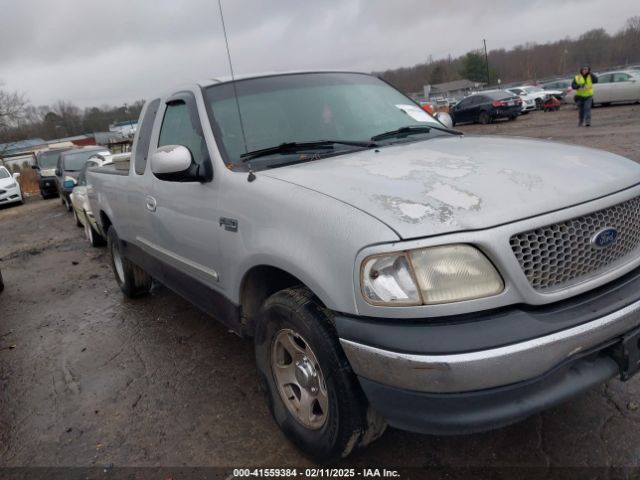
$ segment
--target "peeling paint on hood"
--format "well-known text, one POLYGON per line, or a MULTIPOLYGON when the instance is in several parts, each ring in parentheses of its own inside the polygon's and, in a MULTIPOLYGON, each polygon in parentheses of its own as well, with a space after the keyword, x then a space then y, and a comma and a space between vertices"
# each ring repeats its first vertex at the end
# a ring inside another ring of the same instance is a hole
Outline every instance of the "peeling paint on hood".
POLYGON ((582 203, 640 184, 640 165, 623 157, 602 151, 552 142, 514 137, 451 137, 447 136, 413 143, 383 147, 377 152, 372 149, 310 162, 262 171, 260 175, 272 177, 314 190, 351 205, 379 219, 406 239, 465 230, 476 230, 514 221, 582 203))

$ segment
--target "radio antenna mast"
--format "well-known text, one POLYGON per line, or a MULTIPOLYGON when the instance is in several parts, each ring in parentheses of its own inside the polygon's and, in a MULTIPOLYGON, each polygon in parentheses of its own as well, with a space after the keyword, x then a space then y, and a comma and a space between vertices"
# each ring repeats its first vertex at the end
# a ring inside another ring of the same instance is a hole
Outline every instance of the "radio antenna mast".
POLYGON ((243 122, 237 90, 236 86, 234 73, 228 40, 224 18, 222 5, 220 0, 218 0, 218 3, 221 20, 225 42, 232 83, 234 94, 239 120, 243 141, 245 149, 245 153, 248 153, 248 149, 247 144, 245 131, 243 122))

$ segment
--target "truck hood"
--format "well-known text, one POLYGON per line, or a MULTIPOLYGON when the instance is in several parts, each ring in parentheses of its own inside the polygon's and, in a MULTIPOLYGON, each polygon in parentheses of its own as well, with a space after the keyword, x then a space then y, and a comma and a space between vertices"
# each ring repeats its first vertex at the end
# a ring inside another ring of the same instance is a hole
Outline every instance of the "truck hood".
POLYGON ((263 171, 258 175, 264 175, 314 190, 353 206, 379 219, 404 239, 461 231, 487 228, 579 204, 640 184, 640 165, 621 156, 598 150, 546 141, 513 137, 485 136, 446 136, 418 142, 361 151, 355 153, 263 171))

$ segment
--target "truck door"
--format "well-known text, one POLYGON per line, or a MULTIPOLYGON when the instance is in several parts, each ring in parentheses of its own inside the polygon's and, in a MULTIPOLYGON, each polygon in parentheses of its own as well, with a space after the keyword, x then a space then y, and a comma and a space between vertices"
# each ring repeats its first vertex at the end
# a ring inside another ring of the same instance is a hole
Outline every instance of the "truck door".
MULTIPOLYGON (((161 180, 152 175, 152 193, 146 204, 152 218, 153 236, 149 240, 147 247, 163 263, 164 282, 202 308, 209 309, 209 305, 202 305, 206 301, 203 286, 218 290, 219 253, 218 249, 219 219, 217 212, 217 180, 214 175, 213 181, 202 183, 198 181, 188 182, 161 180)), ((206 141, 203 134, 201 120, 194 95, 190 92, 182 92, 169 98, 165 103, 156 145, 151 149, 167 145, 181 145, 189 149, 194 161, 201 165, 211 161, 206 141)))

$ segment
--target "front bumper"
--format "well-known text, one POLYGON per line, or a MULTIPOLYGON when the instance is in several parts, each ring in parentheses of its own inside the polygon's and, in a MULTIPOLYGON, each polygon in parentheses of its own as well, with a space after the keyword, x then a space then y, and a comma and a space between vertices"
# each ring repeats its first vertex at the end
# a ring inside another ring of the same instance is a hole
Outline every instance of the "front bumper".
POLYGON ((371 404, 395 427, 430 433, 458 433, 481 430, 511 423, 564 400, 614 376, 621 369, 611 354, 624 335, 640 326, 640 272, 636 270, 615 282, 573 299, 539 308, 517 307, 473 315, 409 321, 359 318, 336 316, 336 326, 343 349, 371 404))
POLYGON ((11 188, 0 189, 0 205, 2 205, 17 202, 22 202, 22 197, 19 186, 11 188))
POLYGON ((39 185, 40 191, 43 196, 50 196, 58 194, 58 190, 56 184, 55 177, 41 177, 39 180, 39 185))

